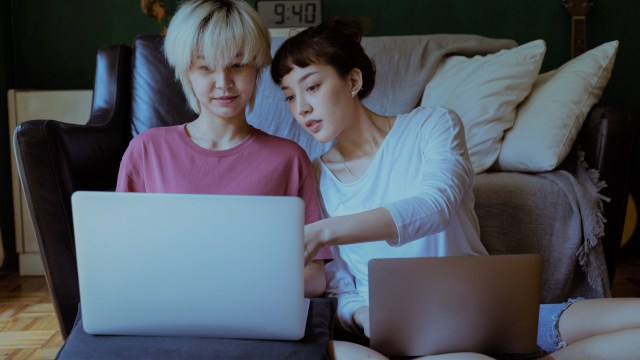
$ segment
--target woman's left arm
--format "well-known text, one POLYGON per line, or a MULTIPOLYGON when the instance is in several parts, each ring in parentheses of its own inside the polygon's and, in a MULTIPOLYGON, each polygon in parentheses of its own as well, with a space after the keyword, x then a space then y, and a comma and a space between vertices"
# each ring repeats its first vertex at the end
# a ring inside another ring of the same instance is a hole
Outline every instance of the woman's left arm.
POLYGON ((307 298, 319 297, 322 296, 326 288, 326 278, 324 264, 324 260, 314 260, 304 266, 304 296, 307 298))

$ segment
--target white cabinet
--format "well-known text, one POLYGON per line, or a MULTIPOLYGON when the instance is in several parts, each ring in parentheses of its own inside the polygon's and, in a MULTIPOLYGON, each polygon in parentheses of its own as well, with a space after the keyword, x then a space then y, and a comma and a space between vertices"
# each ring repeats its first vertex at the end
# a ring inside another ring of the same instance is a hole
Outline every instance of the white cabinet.
MULTIPOLYGON (((17 124, 32 119, 53 119, 69 123, 84 124, 88 121, 90 115, 92 99, 92 90, 15 90, 8 90, 9 130, 11 148, 13 152, 13 134, 17 124)), ((15 156, 11 156, 12 176, 16 249, 19 257, 19 269, 21 275, 43 275, 44 271, 32 222, 19 180, 16 165, 15 156)))

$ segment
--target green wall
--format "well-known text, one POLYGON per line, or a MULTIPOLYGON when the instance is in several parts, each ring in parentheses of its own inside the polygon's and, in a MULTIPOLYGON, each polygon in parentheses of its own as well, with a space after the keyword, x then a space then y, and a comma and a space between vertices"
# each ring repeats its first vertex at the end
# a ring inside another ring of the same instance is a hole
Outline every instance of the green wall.
MULTIPOLYGON (((2 42, 0 58, 0 115, 6 117, 6 89, 11 88, 63 89, 92 88, 96 49, 103 45, 114 43, 130 43, 137 33, 158 33, 162 26, 140 11, 140 0, 0 0, 0 38, 2 42)), ((570 58, 570 16, 561 5, 561 0, 349 0, 324 0, 324 18, 339 16, 368 18, 372 25, 371 36, 382 35, 444 33, 473 33, 492 37, 511 38, 521 43, 544 38, 548 48, 542 71, 557 67, 570 58)), ((587 40, 589 48, 616 38, 621 43, 614 72, 601 103, 639 110, 640 90, 640 73, 636 70, 640 60, 640 43, 634 35, 640 33, 640 25, 633 19, 640 11, 640 2, 636 0, 594 0, 595 5, 589 12, 587 18, 587 40)), ((5 242, 13 238, 8 129, 4 125, 0 134, 0 201, 0 222, 5 242)), ((170 10, 175 8, 178 0, 164 0, 170 10)))
MULTIPOLYGON (((96 49, 102 45, 112 43, 130 43, 137 33, 158 32, 161 26, 140 11, 140 0, 11 0, 15 58, 15 87, 44 89, 57 88, 92 88, 96 49)), ((540 38, 546 40, 548 48, 542 70, 555 68, 570 57, 570 17, 559 0, 493 0, 487 1, 465 0, 324 0, 324 19, 332 16, 367 17, 372 23, 372 35, 424 34, 429 33, 472 33, 494 37, 512 38, 521 43, 540 38)), ((622 42, 615 70, 603 102, 634 107, 640 93, 640 76, 633 65, 640 62, 640 42, 631 35, 640 32, 640 27, 631 16, 640 12, 640 2, 633 0, 597 1, 587 16, 588 43, 591 47, 616 38, 622 42)), ((175 8, 178 0, 164 0, 170 10, 175 8)))

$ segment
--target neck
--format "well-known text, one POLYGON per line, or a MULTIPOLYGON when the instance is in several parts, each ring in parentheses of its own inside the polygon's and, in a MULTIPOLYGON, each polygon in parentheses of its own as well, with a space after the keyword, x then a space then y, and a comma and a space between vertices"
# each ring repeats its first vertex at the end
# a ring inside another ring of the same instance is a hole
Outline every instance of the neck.
POLYGON ((206 149, 215 150, 224 150, 232 148, 240 144, 251 132, 251 128, 244 118, 232 121, 215 120, 201 116, 186 126, 187 132, 190 139, 197 145, 206 149))
POLYGON ((340 150, 343 156, 351 159, 374 154, 377 150, 384 139, 390 128, 390 122, 389 118, 376 113, 361 105, 356 107, 355 111, 351 115, 351 120, 346 128, 336 137, 336 141, 340 144, 340 150))

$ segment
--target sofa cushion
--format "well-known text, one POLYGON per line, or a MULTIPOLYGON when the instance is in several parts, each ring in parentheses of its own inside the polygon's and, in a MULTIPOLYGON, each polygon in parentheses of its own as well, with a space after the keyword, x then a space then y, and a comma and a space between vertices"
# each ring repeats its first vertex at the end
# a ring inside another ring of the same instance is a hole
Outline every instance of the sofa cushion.
POLYGON ((571 60, 555 70, 539 75, 533 85, 530 95, 518 106, 517 115, 513 128, 505 133, 501 151, 494 168, 505 171, 547 171, 555 169, 566 157, 573 146, 578 134, 589 111, 599 99, 610 78, 618 46, 618 41, 611 41, 590 50, 571 60))
POLYGON ((475 173, 481 173, 490 167, 498 157, 504 131, 513 126, 516 113, 516 107, 528 94, 541 66, 546 49, 544 41, 536 40, 512 49, 504 50, 494 54, 473 57, 453 56, 444 61, 424 89, 421 105, 426 106, 443 105, 456 111, 461 117, 464 124, 467 144, 475 173))

